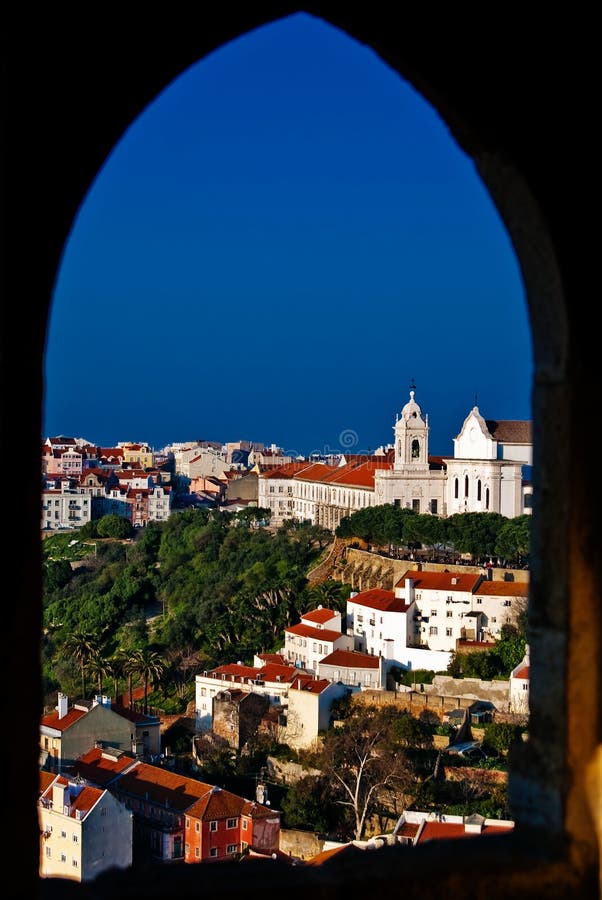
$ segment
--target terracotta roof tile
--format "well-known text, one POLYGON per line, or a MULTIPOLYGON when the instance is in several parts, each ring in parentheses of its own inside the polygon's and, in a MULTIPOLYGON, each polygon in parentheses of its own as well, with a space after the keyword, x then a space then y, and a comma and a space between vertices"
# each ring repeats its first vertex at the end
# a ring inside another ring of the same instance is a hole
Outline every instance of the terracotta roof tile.
POLYGON ((405 600, 401 598, 396 598, 394 591, 379 589, 371 589, 358 593, 355 597, 350 597, 348 602, 358 604, 362 606, 382 611, 391 612, 406 612, 411 604, 406 604, 405 600))
POLYGON ((380 664, 379 656, 378 657, 358 651, 336 649, 320 661, 320 664, 333 665, 349 668, 363 668, 378 669, 380 664))
POLYGON ((342 632, 331 629, 319 629, 312 626, 301 623, 296 625, 287 627, 284 634, 293 634, 301 637, 305 637, 325 641, 333 642, 342 636, 342 632))
POLYGON ((337 615, 336 611, 325 608, 318 608, 302 614, 301 619, 322 624, 330 620, 337 615))
POLYGON ((455 592, 473 593, 482 578, 480 574, 451 572, 433 572, 414 570, 410 569, 403 573, 394 586, 398 588, 404 587, 406 578, 412 578, 415 590, 437 590, 455 592))

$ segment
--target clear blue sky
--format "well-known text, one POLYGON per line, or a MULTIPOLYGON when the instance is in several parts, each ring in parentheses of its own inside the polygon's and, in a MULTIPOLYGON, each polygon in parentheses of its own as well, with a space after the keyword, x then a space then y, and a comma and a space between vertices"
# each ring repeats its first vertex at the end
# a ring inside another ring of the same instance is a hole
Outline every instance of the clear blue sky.
POLYGON ((182 74, 133 122, 100 171, 75 220, 57 278, 47 340, 43 436, 69 435, 107 446, 126 440, 143 441, 158 449, 173 441, 246 439, 278 444, 291 453, 362 451, 392 441, 395 416, 406 403, 411 379, 416 379, 416 399, 429 417, 431 454, 447 454, 476 398, 485 419, 531 419, 532 348, 523 283, 507 232, 470 159, 456 146, 435 110, 373 52, 322 21, 300 13, 257 30, 221 48, 182 74))

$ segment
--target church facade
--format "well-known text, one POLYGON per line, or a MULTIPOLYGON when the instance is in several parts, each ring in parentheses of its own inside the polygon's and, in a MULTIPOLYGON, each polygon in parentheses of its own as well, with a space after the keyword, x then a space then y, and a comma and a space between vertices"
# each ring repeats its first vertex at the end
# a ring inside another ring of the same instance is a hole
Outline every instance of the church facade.
POLYGON ((408 401, 396 419, 394 430, 394 457, 392 469, 375 471, 374 482, 375 504, 391 503, 412 509, 420 514, 429 513, 445 517, 464 512, 496 512, 510 519, 531 512, 532 488, 529 475, 532 462, 532 430, 530 421, 504 420, 484 420, 476 404, 470 411, 454 441, 454 457, 429 457, 429 435, 428 416, 424 416, 415 398, 413 386, 408 401))

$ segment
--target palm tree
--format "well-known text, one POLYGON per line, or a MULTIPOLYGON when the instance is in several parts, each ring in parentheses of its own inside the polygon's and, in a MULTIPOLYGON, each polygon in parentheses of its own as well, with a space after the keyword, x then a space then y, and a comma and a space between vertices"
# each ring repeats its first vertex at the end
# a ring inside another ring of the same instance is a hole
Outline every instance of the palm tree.
POLYGON ((144 714, 148 713, 148 695, 149 683, 156 684, 161 678, 166 669, 166 662, 157 652, 147 648, 146 650, 140 651, 138 673, 144 679, 144 714))
POLYGON ((134 677, 140 674, 141 659, 142 651, 138 649, 134 650, 124 651, 123 673, 128 677, 128 708, 132 709, 133 695, 133 685, 134 677))
POLYGON ((87 662, 86 669, 96 678, 98 695, 102 696, 103 692, 103 683, 105 678, 110 675, 111 669, 110 661, 97 650, 93 650, 87 662))
POLYGON ((126 674, 125 670, 126 664, 126 657, 122 651, 119 651, 107 660, 107 675, 113 678, 114 694, 115 702, 119 702, 119 680, 122 675, 126 674))
POLYGON ((63 647, 65 651, 76 659, 80 667, 82 683, 82 699, 86 699, 86 669, 92 656, 98 652, 97 640, 93 633, 80 628, 70 633, 65 640, 63 647))

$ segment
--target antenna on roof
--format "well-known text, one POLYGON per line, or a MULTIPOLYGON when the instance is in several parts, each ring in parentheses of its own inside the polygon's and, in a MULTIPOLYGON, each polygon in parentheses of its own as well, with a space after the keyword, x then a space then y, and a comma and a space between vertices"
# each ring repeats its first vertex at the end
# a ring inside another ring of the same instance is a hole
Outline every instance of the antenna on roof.
POLYGON ((410 380, 410 390, 415 390, 416 388, 415 379, 412 377, 410 380))

